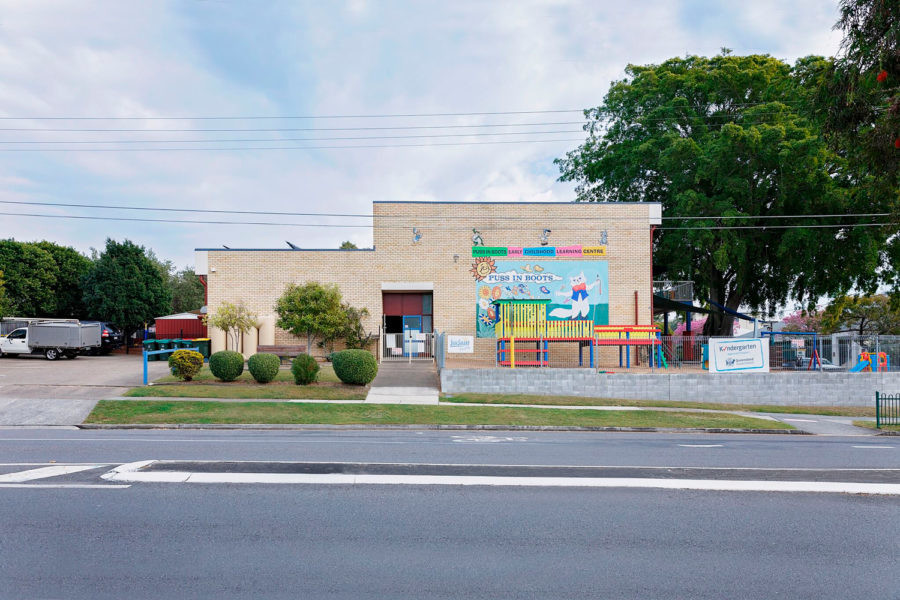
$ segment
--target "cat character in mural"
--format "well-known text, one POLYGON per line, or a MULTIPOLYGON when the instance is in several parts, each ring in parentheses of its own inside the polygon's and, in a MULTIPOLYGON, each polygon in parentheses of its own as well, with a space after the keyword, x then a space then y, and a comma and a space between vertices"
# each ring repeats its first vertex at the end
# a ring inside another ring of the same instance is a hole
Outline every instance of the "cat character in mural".
POLYGON ((555 295, 567 297, 564 303, 571 303, 571 308, 556 308, 550 312, 550 316, 565 319, 571 319, 586 318, 590 311, 590 306, 588 300, 588 292, 595 287, 598 287, 598 291, 602 293, 601 283, 599 277, 592 284, 588 285, 583 271, 577 275, 570 277, 571 292, 559 291, 555 295))

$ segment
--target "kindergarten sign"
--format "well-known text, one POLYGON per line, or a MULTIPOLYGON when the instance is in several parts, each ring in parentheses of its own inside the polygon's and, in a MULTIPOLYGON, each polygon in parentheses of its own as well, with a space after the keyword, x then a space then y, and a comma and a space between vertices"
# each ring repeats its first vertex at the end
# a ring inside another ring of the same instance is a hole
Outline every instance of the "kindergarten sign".
POLYGON ((756 338, 749 339, 737 338, 710 338, 709 343, 709 372, 769 372, 769 346, 764 340, 756 338))

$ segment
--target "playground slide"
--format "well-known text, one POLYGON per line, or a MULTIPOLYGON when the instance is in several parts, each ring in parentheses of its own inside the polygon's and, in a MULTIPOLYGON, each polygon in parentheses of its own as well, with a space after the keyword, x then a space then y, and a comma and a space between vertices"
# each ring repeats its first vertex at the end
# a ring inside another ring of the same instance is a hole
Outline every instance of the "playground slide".
POLYGON ((866 368, 871 366, 871 363, 869 361, 865 361, 859 360, 857 364, 852 367, 849 372, 853 373, 858 372, 862 372, 866 368))

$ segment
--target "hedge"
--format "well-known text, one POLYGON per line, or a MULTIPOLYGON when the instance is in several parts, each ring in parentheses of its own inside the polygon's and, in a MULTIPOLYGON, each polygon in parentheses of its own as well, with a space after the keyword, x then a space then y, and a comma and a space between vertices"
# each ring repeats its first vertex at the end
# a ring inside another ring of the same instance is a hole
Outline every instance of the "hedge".
POLYGON ((336 375, 343 382, 348 384, 363 385, 369 384, 377 376, 378 366, 375 358, 369 351, 357 349, 339 351, 334 354, 332 363, 336 375))
POLYGON ((291 371, 293 375, 296 384, 301 385, 307 385, 316 381, 318 373, 320 368, 318 363, 310 354, 301 354, 292 361, 291 371))
POLYGON ((243 372, 244 366, 244 359, 241 353, 234 351, 224 350, 212 354, 209 360, 209 365, 211 373, 219 380, 227 382, 233 381, 239 377, 243 372))
POLYGON ((168 359, 168 363, 173 375, 185 381, 191 381, 195 375, 199 374, 204 362, 204 358, 202 354, 193 350, 179 349, 170 355, 168 359))
POLYGON ((247 363, 248 369, 255 381, 262 384, 268 383, 274 380, 278 373, 280 366, 280 358, 276 355, 268 353, 257 353, 250 357, 247 363))

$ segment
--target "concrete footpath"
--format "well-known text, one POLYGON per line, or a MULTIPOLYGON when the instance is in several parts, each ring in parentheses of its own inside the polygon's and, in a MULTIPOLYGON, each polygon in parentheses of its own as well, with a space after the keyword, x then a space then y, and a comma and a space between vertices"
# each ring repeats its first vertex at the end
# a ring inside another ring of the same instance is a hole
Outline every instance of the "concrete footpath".
POLYGON ((440 395, 438 374, 433 363, 401 362, 385 362, 380 365, 377 376, 372 383, 366 399, 366 403, 387 404, 438 404, 440 395))

